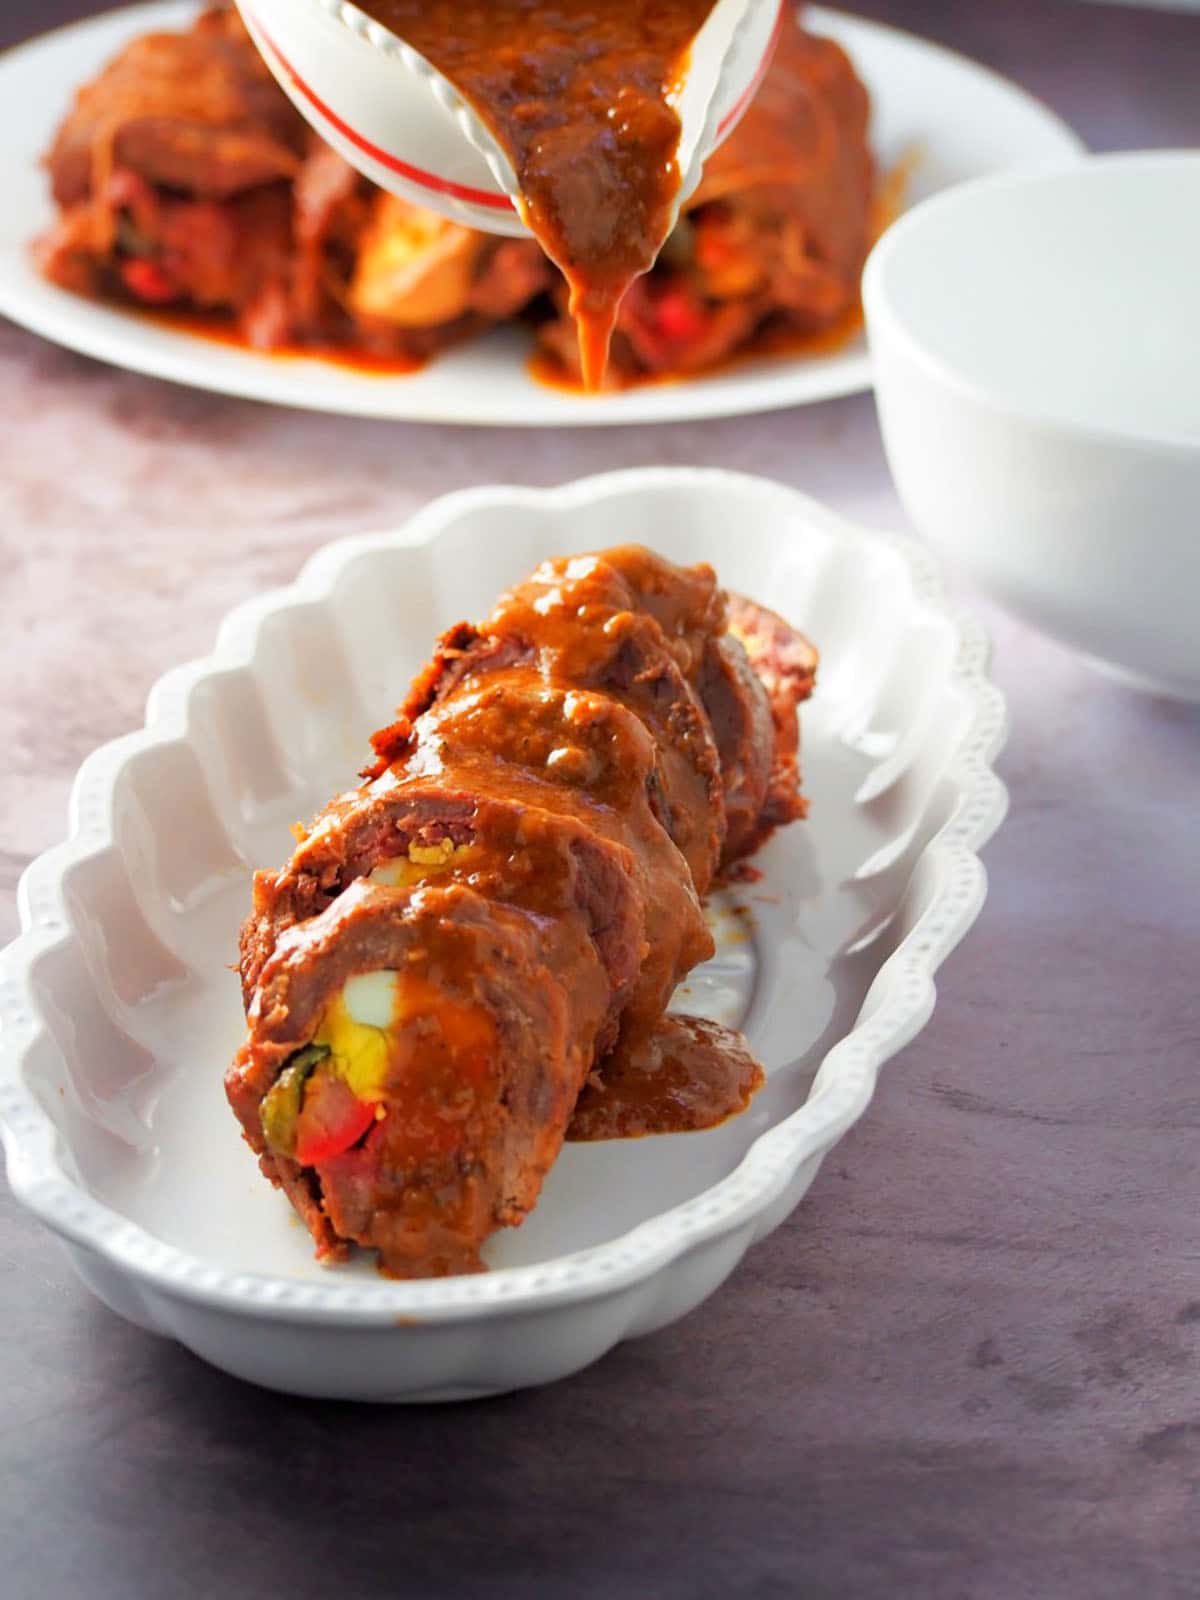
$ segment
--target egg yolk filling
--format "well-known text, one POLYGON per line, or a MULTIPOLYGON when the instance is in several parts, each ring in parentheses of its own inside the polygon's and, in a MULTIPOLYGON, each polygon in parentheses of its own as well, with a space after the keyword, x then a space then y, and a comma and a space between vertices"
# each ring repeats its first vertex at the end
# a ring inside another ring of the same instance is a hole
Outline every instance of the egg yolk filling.
POLYGON ((380 863, 369 875, 369 882, 402 889, 416 886, 452 865, 458 866, 476 852, 473 844, 456 844, 449 838, 445 838, 432 845, 414 843, 409 846, 406 855, 392 857, 380 863))

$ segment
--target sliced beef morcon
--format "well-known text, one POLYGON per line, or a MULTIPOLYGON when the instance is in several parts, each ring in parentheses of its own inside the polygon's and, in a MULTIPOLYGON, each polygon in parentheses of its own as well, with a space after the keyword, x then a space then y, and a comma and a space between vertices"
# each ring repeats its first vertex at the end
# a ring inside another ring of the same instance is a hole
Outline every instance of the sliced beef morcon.
POLYGON ((682 569, 635 545, 549 562, 504 595, 487 621, 449 630, 391 725, 374 737, 375 760, 360 786, 338 797, 314 821, 281 871, 257 873, 240 963, 249 1034, 227 1076, 227 1093, 266 1176, 288 1193, 324 1255, 342 1256, 352 1243, 376 1250, 384 1271, 406 1277, 477 1269, 486 1237, 527 1214, 560 1147, 585 1084, 588 1110, 575 1138, 701 1126, 742 1106, 760 1078, 743 1042, 712 1025, 662 1021, 676 984, 713 950, 700 902, 718 871, 799 810, 795 707, 812 683, 812 649, 779 618, 741 601, 730 602, 707 566, 682 569), (655 1080, 671 1084, 672 1102, 651 1106, 655 1080))

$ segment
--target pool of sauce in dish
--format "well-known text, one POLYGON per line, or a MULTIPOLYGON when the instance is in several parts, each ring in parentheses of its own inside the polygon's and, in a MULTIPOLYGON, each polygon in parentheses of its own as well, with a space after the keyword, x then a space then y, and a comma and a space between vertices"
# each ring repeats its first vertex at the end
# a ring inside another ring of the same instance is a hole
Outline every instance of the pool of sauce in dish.
POLYGON ((671 100, 686 70, 691 45, 716 0, 405 0, 358 0, 362 9, 425 56, 471 103, 509 157, 517 177, 526 223, 569 282, 571 311, 577 323, 585 388, 600 386, 618 306, 631 283, 651 266, 666 238, 681 180, 677 157, 681 125, 671 100))
MULTIPOLYGON (((151 324, 253 355, 267 361, 317 361, 371 377, 386 379, 411 375, 439 362, 449 352, 439 351, 430 356, 374 351, 361 345, 287 343, 268 349, 255 348, 225 314, 133 305, 123 308, 151 324)), ((832 327, 813 333, 768 332, 709 366, 688 372, 621 376, 612 387, 619 390, 693 382, 758 361, 834 354, 845 347, 862 331, 862 311, 857 307, 832 327)), ((525 358, 525 370, 540 385, 576 395, 584 391, 576 376, 564 372, 550 355, 538 349, 525 358)), ((520 330, 520 322, 514 321, 505 325, 520 330)))
POLYGON ((708 1019, 669 1013, 652 1029, 620 1043, 583 1088, 565 1137, 577 1142, 709 1129, 744 1110, 765 1077, 740 1034, 708 1019))
POLYGON ((350 344, 287 342, 264 349, 253 345, 225 313, 138 305, 123 308, 154 326, 161 327, 243 352, 268 362, 314 361, 351 370, 362 375, 385 378, 411 375, 424 369, 438 356, 427 357, 398 352, 378 352, 360 345, 350 344))

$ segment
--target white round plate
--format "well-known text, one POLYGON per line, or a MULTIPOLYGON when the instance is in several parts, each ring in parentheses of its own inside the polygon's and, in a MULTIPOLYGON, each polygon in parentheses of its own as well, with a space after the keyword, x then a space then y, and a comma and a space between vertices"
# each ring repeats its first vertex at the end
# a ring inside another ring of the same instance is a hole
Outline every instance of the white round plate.
MULTIPOLYGON (((472 424, 550 426, 664 422, 765 411, 869 389, 869 358, 861 335, 834 354, 759 360, 707 378, 590 397, 539 385, 526 369, 529 340, 516 328, 502 329, 450 352, 414 375, 375 375, 318 359, 256 354, 154 324, 152 320, 85 301, 42 281, 29 259, 29 243, 52 219, 53 209, 39 160, 74 92, 132 37, 155 28, 184 26, 196 8, 189 0, 172 0, 114 12, 49 34, 0 59, 0 185, 6 201, 0 215, 0 311, 39 334, 88 355, 144 373, 223 393, 323 411, 407 420, 472 424)), ((920 156, 909 189, 913 200, 982 173, 1073 158, 1084 148, 1068 127, 1027 93, 968 60, 900 31, 814 6, 807 13, 811 29, 836 38, 848 51, 873 95, 873 145, 884 170, 915 149, 920 156)))

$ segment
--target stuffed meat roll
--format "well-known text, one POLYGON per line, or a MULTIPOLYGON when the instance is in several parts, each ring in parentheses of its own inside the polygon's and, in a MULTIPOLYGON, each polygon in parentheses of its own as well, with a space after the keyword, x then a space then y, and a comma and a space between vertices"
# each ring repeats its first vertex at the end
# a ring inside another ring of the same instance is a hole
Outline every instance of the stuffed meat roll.
POLYGON ((365 781, 319 814, 282 871, 257 874, 239 962, 249 1033, 227 1076, 227 1094, 266 1176, 289 1194, 323 1256, 342 1258, 352 1243, 376 1250, 384 1271, 402 1277, 477 1270, 486 1237, 528 1214, 560 1149, 585 1083, 592 1106, 586 1130, 648 1131, 658 1123, 602 1115, 606 1083, 669 1060, 677 1074, 726 1048, 746 1093, 745 1046, 709 1028, 661 1036, 664 1011, 679 980, 713 950, 700 902, 717 872, 802 811, 796 763, 796 705, 811 689, 816 655, 781 619, 739 600, 735 632, 728 601, 708 567, 682 569, 634 546, 548 563, 503 597, 485 624, 450 629, 393 723, 377 735, 365 781))

